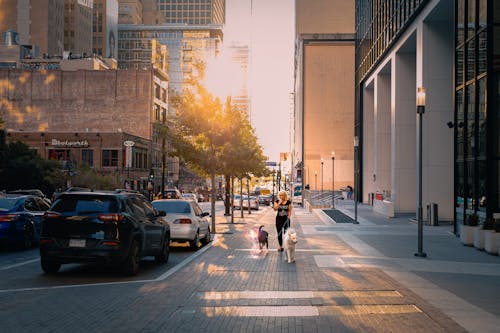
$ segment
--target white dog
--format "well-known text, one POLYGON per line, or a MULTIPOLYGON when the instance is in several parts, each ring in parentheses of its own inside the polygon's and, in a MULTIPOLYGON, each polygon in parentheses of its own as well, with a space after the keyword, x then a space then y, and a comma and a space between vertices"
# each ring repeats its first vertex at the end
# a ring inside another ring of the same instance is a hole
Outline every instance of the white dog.
POLYGON ((289 261, 287 262, 289 263, 295 262, 295 251, 297 240, 297 234, 294 228, 288 228, 285 234, 284 241, 284 247, 286 254, 286 258, 284 259, 289 261))

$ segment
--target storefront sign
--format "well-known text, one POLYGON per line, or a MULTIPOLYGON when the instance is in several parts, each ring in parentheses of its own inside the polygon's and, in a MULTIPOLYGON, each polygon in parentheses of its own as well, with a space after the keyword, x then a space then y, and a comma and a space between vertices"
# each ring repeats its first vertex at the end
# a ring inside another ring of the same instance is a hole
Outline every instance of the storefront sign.
POLYGON ((73 141, 67 140, 61 141, 56 139, 52 139, 51 144, 55 147, 62 147, 77 148, 88 147, 89 145, 88 141, 86 140, 73 141))

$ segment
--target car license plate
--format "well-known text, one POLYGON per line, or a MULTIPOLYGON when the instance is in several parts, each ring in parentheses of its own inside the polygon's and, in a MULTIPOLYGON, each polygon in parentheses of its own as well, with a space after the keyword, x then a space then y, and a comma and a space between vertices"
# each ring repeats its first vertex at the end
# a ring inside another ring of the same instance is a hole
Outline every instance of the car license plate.
POLYGON ((86 240, 84 239, 70 239, 69 244, 70 247, 85 247, 86 245, 86 240))

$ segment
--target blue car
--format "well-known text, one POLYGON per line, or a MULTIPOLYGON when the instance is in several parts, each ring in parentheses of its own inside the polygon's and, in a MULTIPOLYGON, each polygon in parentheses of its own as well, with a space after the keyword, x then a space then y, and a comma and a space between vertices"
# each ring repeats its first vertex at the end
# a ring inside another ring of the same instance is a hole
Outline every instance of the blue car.
POLYGON ((19 245, 25 248, 30 248, 39 242, 41 222, 43 218, 43 214, 49 209, 49 205, 41 198, 30 195, 8 195, 4 197, 0 197, 0 242, 7 245, 19 245))

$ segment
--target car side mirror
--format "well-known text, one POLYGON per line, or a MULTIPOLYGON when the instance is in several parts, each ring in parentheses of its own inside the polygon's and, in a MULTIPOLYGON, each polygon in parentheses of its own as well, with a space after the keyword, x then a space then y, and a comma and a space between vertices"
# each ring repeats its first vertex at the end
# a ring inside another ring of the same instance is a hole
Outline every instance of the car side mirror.
POLYGON ((162 210, 161 210, 158 212, 158 216, 166 216, 166 212, 162 210))

